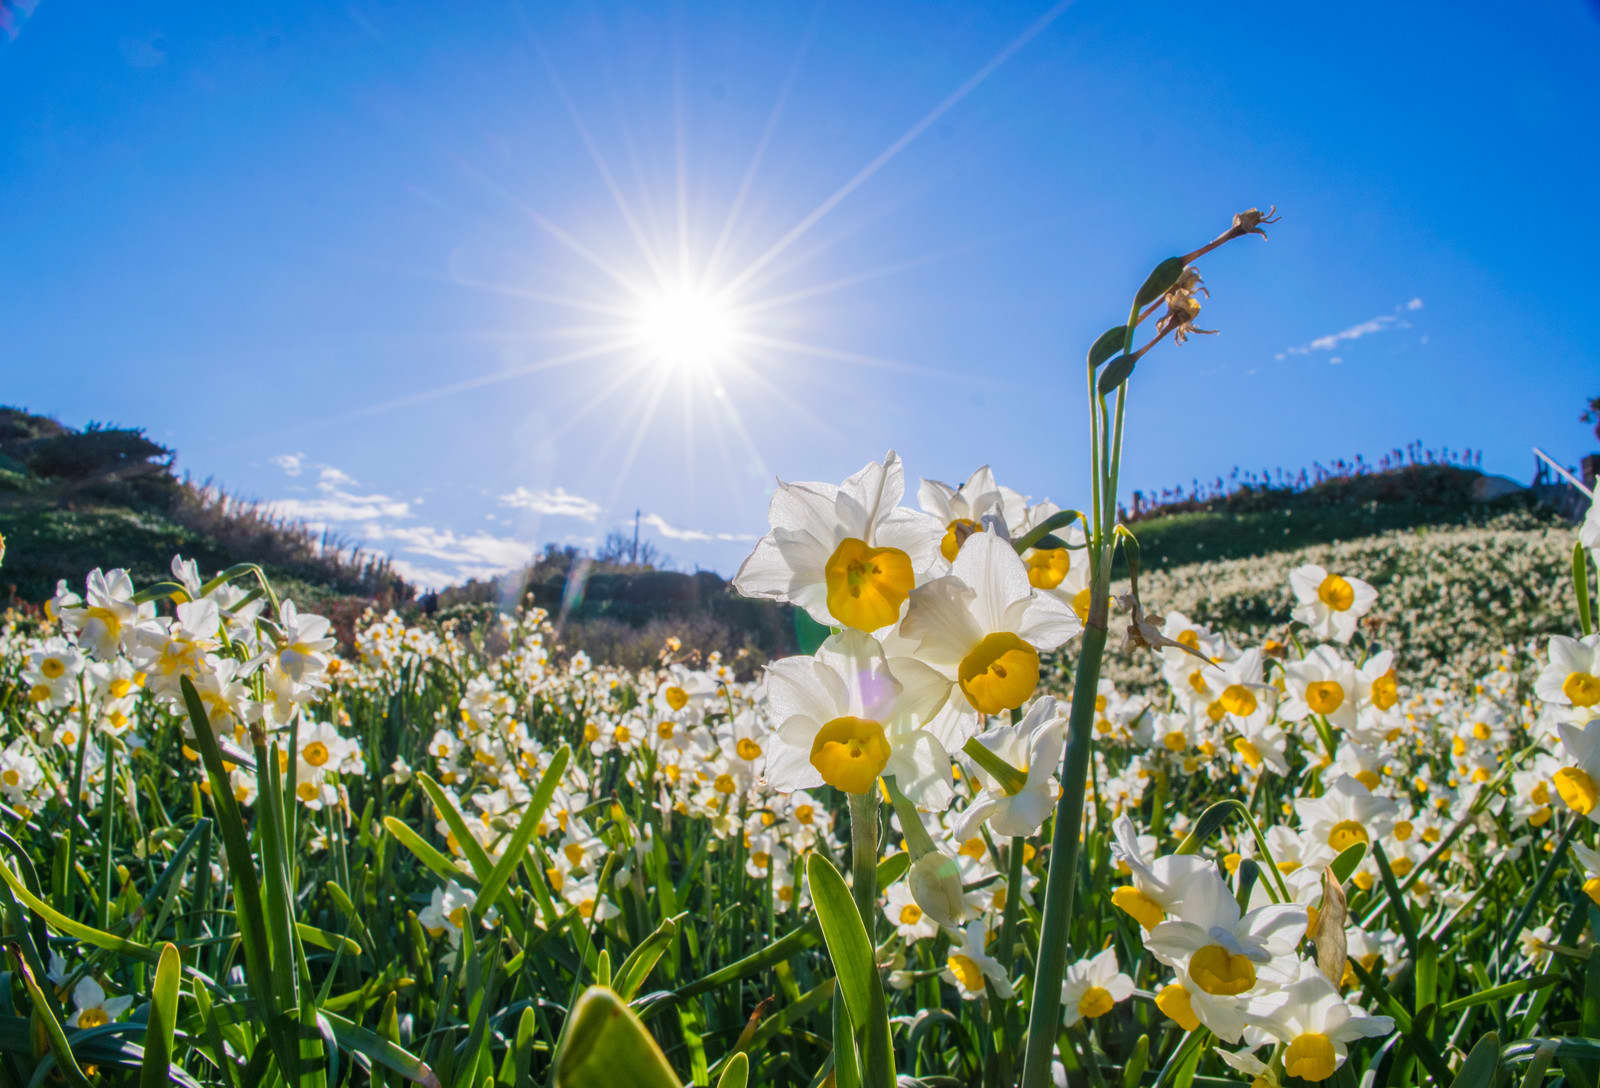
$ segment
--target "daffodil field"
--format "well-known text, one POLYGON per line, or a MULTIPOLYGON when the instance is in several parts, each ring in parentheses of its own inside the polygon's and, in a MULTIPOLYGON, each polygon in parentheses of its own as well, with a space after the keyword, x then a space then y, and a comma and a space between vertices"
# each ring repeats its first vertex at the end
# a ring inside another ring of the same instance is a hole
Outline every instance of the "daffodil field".
MULTIPOLYGON (((0 917, 0 1085, 299 1085, 820 1086, 1548 1085, 1595 1086, 1600 1063, 1600 646, 1592 600, 1600 509, 1560 544, 1565 562, 1530 590, 1553 618, 1535 648, 1480 645, 1470 659, 1408 672, 1384 631, 1473 626, 1476 607, 1509 607, 1494 585, 1479 602, 1433 593, 1427 537, 1292 565, 1276 587, 1284 612, 1251 631, 1207 623, 1205 579, 1194 594, 1140 567, 1137 533, 1115 519, 1129 380, 1154 344, 1200 332, 1198 259, 1273 220, 1252 209, 1209 245, 1161 263, 1087 357, 1089 480, 1067 484, 1081 510, 1026 499, 981 468, 959 487, 909 479, 893 451, 840 483, 782 483, 735 587, 802 611, 816 643, 752 675, 669 642, 658 667, 630 673, 561 650, 554 618, 530 605, 479 631, 369 613, 342 652, 326 620, 282 599, 254 565, 208 575, 176 556, 170 581, 136 587, 121 569, 64 580, 40 620, 9 616, 0 634, 0 917), (1108 638, 1141 662, 1130 679, 1105 668, 1108 638), (1363 558, 1397 565, 1384 593, 1364 579, 1363 558)), ((1488 549, 1515 570, 1515 534, 1488 549)))

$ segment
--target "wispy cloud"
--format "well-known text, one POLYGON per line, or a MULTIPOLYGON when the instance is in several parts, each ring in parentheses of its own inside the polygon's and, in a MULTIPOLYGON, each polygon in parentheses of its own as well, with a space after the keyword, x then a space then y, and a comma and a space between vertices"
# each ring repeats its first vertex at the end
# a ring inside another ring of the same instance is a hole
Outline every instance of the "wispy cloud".
POLYGON ((311 463, 302 452, 277 455, 270 460, 291 478, 300 478, 310 467, 319 470, 312 497, 292 497, 275 500, 267 504, 277 515, 323 527, 331 523, 368 522, 383 518, 406 518, 412 516, 412 503, 382 493, 362 493, 353 489, 357 482, 353 477, 331 465, 311 463))
POLYGON ((714 541, 747 542, 756 539, 753 534, 739 533, 713 532, 698 529, 678 527, 669 523, 659 514, 652 513, 641 517, 642 524, 649 526, 668 539, 684 541, 714 541))
POLYGON ((592 522, 601 514, 601 506, 593 500, 567 492, 559 486, 548 490, 533 490, 519 485, 514 491, 499 496, 499 501, 502 505, 527 510, 544 515, 570 517, 592 522))
MULTIPOLYGON (((1290 347, 1275 355, 1276 359, 1283 360, 1291 356, 1306 356, 1320 352, 1332 352, 1342 343, 1353 341, 1394 328, 1410 328, 1410 323, 1401 314, 1421 310, 1425 304, 1420 297, 1415 297, 1407 302, 1395 307, 1395 312, 1379 315, 1331 334, 1318 337, 1305 344, 1290 347)), ((1343 362, 1337 356, 1332 362, 1343 362)))
POLYGON ((391 553, 395 569, 408 580, 427 588, 436 588, 474 578, 487 579, 520 567, 532 560, 533 546, 526 540, 483 533, 460 534, 448 529, 418 525, 395 527, 373 526, 368 531, 368 539, 391 553))
POLYGON ((270 458, 270 462, 279 468, 287 475, 291 477, 299 477, 305 469, 305 455, 301 453, 283 453, 270 458))

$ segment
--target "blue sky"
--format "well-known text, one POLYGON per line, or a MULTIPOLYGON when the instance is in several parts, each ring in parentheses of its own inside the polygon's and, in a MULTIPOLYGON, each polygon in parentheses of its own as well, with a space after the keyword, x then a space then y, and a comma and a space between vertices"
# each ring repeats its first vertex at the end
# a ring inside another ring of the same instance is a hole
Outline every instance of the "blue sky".
POLYGON ((1157 260, 1207 241, 1241 208, 1278 204, 1283 222, 1200 262, 1212 294, 1199 324, 1222 331, 1148 356, 1133 383, 1125 483, 1150 489, 1249 467, 1293 467, 1407 444, 1483 448, 1485 468, 1526 480, 1537 443, 1571 464, 1595 442, 1575 417, 1600 387, 1590 294, 1600 189, 1592 81, 1600 27, 1593 5, 1419 4, 1138 8, 1098 0, 1045 4, 210 4, 6 3, 12 33, 0 32, 0 307, 5 401, 63 418, 138 424, 180 451, 180 467, 391 552, 418 578, 436 583, 509 565, 545 541, 585 543, 644 512, 646 533, 680 565, 731 571, 760 531, 773 478, 837 480, 893 445, 916 475, 958 482, 984 462, 1019 491, 1073 505, 1084 501, 1082 355, 1157 260), (686 282, 732 301, 739 314, 724 356, 703 367, 661 358, 636 315, 686 282))

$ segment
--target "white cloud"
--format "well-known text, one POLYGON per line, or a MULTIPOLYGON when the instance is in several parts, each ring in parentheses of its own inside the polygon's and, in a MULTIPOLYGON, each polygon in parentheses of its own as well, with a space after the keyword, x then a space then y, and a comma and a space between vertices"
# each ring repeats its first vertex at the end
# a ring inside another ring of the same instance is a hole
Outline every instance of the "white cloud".
POLYGON ((539 514, 577 518, 586 521, 594 521, 602 511, 600 505, 592 500, 568 492, 558 486, 551 490, 531 490, 520 485, 513 491, 499 496, 499 502, 503 505, 532 511, 539 514))
POLYGON ((485 533, 458 534, 451 530, 425 526, 374 527, 371 539, 383 541, 393 551, 430 558, 463 568, 488 569, 496 573, 522 565, 532 559, 533 547, 529 541, 485 533))
POLYGON ((658 514, 652 513, 641 518, 642 523, 651 527, 668 539, 688 541, 720 541, 745 542, 757 539, 751 534, 716 532, 673 526, 658 514))
POLYGON ((304 453, 285 453, 269 458, 270 462, 281 469, 285 474, 291 477, 299 477, 304 470, 305 457, 304 453))
POLYGON ((1405 303, 1395 307, 1395 313, 1382 314, 1334 333, 1322 336, 1302 345, 1290 347, 1274 356, 1279 360, 1285 359, 1287 355, 1308 355, 1314 352, 1332 351, 1343 342, 1352 341, 1393 328, 1409 328, 1411 324, 1396 315, 1402 311, 1413 312, 1423 308, 1423 300, 1415 297, 1405 303))
MULTIPOLYGON (((319 478, 315 486, 316 496, 308 498, 286 498, 273 501, 267 504, 273 513, 293 520, 322 523, 370 521, 380 518, 404 518, 412 516, 410 502, 380 493, 363 494, 349 489, 357 482, 353 477, 330 465, 318 464, 319 478)), ((310 465, 303 454, 286 454, 273 458, 273 462, 291 476, 300 476, 310 465)))

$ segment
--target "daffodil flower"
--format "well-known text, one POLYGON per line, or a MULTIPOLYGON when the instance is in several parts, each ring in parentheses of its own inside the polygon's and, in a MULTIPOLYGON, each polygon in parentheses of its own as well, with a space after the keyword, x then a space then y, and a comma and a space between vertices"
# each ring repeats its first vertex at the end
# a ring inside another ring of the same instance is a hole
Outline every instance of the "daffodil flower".
POLYGON ((1600 716, 1588 721, 1581 729, 1569 723, 1560 723, 1559 729, 1564 751, 1571 762, 1555 772, 1553 779, 1560 797, 1571 809, 1595 822, 1600 824, 1600 716))
POLYGON ((951 764, 945 741, 924 726, 946 693, 945 679, 928 667, 910 658, 887 658, 879 643, 863 631, 846 631, 829 637, 815 655, 786 658, 767 666, 767 698, 778 741, 767 751, 767 779, 779 790, 810 789, 825 783, 847 793, 860 794, 873 790, 879 775, 893 775, 899 788, 925 811, 943 808, 953 800, 951 764))
POLYGON ((1180 971, 1181 984, 1192 994, 1196 988, 1214 996, 1237 997, 1254 992, 1265 968, 1284 958, 1292 958, 1296 944, 1304 936, 1309 917, 1304 906, 1278 903, 1243 913, 1232 892, 1214 871, 1193 874, 1181 883, 1178 919, 1161 922, 1145 936, 1145 945, 1156 958, 1180 971))
POLYGON ((1558 708, 1560 713, 1569 720, 1580 725, 1600 714, 1600 634, 1593 634, 1580 640, 1558 635, 1551 637, 1548 648, 1548 663, 1541 671, 1535 683, 1535 692, 1546 703, 1558 708))
POLYGON ((1099 1018, 1112 1010, 1116 1004, 1131 997, 1134 991, 1133 979, 1120 971, 1114 947, 1108 947, 1093 957, 1080 960, 1068 966, 1061 986, 1061 998, 1065 1025, 1070 1027, 1084 1020, 1099 1018))
POLYGON ((108 997, 98 982, 85 976, 74 988, 73 995, 75 1010, 68 1020, 68 1026, 80 1029, 87 1029, 101 1027, 115 1020, 133 1004, 133 996, 108 997))
POLYGON ((747 596, 786 601, 804 609, 818 623, 875 632, 896 623, 913 588, 937 560, 942 525, 929 515, 897 506, 904 492, 903 466, 892 450, 881 463, 871 462, 838 486, 821 483, 779 483, 769 508, 770 531, 760 539, 733 579, 735 589, 747 596))
POLYGON ((1026 499, 1015 491, 997 484, 988 465, 977 469, 959 488, 930 478, 921 480, 917 496, 922 510, 937 519, 945 527, 940 542, 940 556, 948 563, 955 559, 963 543, 973 534, 985 531, 985 518, 997 517, 1008 527, 1018 526, 1026 516, 1026 499))
POLYGON ((986 982, 993 987, 1000 998, 1009 999, 1014 991, 1004 969, 995 958, 985 951, 988 931, 983 921, 975 920, 968 923, 962 933, 961 943, 952 947, 941 975, 948 982, 955 986, 964 1000, 983 999, 986 995, 986 982))
MULTIPOLYGON (((916 647, 917 658, 937 668, 946 678, 949 712, 973 725, 976 715, 991 715, 1022 706, 1034 694, 1040 675, 1040 653, 1057 648, 1083 629, 1073 611, 1049 595, 1037 593, 1028 580, 1027 571, 1011 544, 996 534, 984 533, 969 540, 952 565, 951 573, 915 589, 899 634, 916 647)), ((971 727, 964 723, 957 732, 971 727)))
POLYGON ((1313 962, 1301 961, 1295 978, 1280 990, 1250 1000, 1250 1023, 1287 1047, 1281 1056, 1286 1073, 1314 1083, 1329 1079, 1348 1057, 1348 1044, 1362 1038, 1386 1036, 1395 1029, 1392 1018, 1372 1015, 1348 1003, 1313 962))
POLYGON ((1303 833, 1310 839, 1327 844, 1336 855, 1358 843, 1370 843, 1373 838, 1388 834, 1393 827, 1399 807, 1394 800, 1374 794, 1366 785, 1351 775, 1341 775, 1328 782, 1324 792, 1320 797, 1295 799, 1294 806, 1303 833))
POLYGON ((1066 710, 1051 696, 1037 698, 1021 722, 995 727, 975 738, 978 743, 1022 773, 1023 781, 1013 788, 990 777, 980 765, 970 768, 984 788, 963 813, 955 829, 956 838, 964 840, 978 833, 978 828, 986 822, 1000 836, 1027 836, 1037 832, 1050 813, 1060 789, 1055 777, 1065 743, 1066 710))
POLYGON ((1116 888, 1111 897, 1113 905, 1136 920, 1147 931, 1152 930, 1180 909, 1185 889, 1196 886, 1196 881, 1215 872, 1214 864, 1198 856, 1173 854, 1152 859, 1147 855, 1131 819, 1123 814, 1113 824, 1112 854, 1119 868, 1131 876, 1133 883, 1116 888))
POLYGON ((1290 584, 1298 603, 1292 613, 1293 620, 1307 625, 1312 638, 1348 643, 1357 628, 1359 619, 1369 611, 1376 598, 1376 590, 1365 581, 1332 573, 1315 564, 1307 564, 1290 571, 1290 584))
POLYGON ((1342 730, 1353 729, 1357 722, 1358 708, 1355 669, 1331 646, 1324 645, 1313 648, 1301 661, 1287 663, 1284 670, 1288 695, 1280 712, 1286 721, 1299 721, 1314 713, 1322 716, 1333 726, 1342 730))

